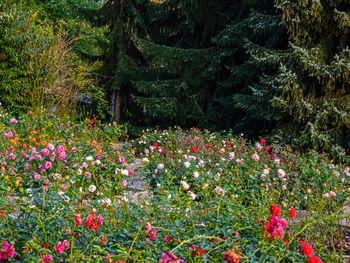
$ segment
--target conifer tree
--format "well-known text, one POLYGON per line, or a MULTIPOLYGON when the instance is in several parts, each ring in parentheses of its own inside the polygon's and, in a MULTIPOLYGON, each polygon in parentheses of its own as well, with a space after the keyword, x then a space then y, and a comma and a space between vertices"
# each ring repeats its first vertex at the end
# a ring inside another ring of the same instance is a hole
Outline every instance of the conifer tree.
POLYGON ((284 52, 258 48, 252 49, 252 54, 256 63, 261 65, 265 64, 278 66, 278 74, 265 78, 264 87, 274 97, 270 100, 271 106, 276 110, 271 110, 272 118, 276 120, 280 138, 288 142, 293 142, 302 149, 308 149, 312 148, 328 152, 342 160, 346 152, 350 153, 350 52, 349 48, 350 42, 349 30, 350 26, 350 1, 310 1, 306 0, 292 1, 284 1, 276 0, 276 6, 282 13, 282 18, 290 36, 290 48, 284 52))

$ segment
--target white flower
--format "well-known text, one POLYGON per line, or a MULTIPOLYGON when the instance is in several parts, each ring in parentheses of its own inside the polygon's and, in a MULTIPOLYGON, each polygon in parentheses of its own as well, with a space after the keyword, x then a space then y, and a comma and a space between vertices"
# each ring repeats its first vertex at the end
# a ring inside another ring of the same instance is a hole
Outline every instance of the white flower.
POLYGON ((254 152, 254 154, 253 154, 251 159, 255 161, 259 161, 259 157, 257 153, 258 152, 254 152))
POLYGON ((96 188, 96 186, 94 185, 90 185, 88 189, 91 193, 95 192, 96 188))
POLYGON ((65 192, 61 191, 60 191, 56 194, 61 195, 65 194, 65 192))
POLYGON ((88 156, 84 159, 87 161, 92 161, 93 159, 93 157, 92 156, 88 156))
POLYGON ((196 194, 190 191, 189 192, 190 196, 192 200, 195 200, 197 196, 196 194))
POLYGON ((286 190, 287 189, 285 185, 282 185, 282 190, 286 190))
POLYGON ((274 163, 277 164, 281 163, 280 162, 280 160, 281 159, 278 158, 274 159, 274 163))
POLYGON ((226 192, 226 190, 218 186, 214 189, 215 193, 222 195, 224 195, 226 192))
POLYGON ((209 185, 208 183, 204 184, 203 184, 202 188, 203 190, 207 188, 209 185))
POLYGON ((112 204, 111 199, 109 198, 105 198, 101 200, 102 205, 107 205, 108 206, 112 204))
POLYGON ((286 174, 284 170, 283 169, 279 169, 277 170, 278 176, 278 177, 282 179, 283 178, 284 178, 286 174))
POLYGON ((101 161, 100 160, 96 160, 95 163, 96 165, 100 165, 101 163, 101 161))
POLYGON ((231 159, 231 160, 235 158, 235 153, 234 152, 230 152, 229 155, 229 159, 231 159))
POLYGON ((145 154, 148 154, 149 152, 148 148, 147 150, 146 148, 144 151, 145 154))
POLYGON ((180 181, 181 186, 186 190, 188 190, 190 187, 187 182, 183 181, 180 181))
POLYGON ((194 171, 193 174, 193 176, 196 180, 198 178, 200 174, 199 173, 198 171, 194 171))
POLYGON ((266 176, 267 175, 269 174, 269 170, 268 169, 264 169, 263 172, 266 176))
POLYGON ((144 162, 148 163, 149 161, 149 159, 148 158, 144 158, 143 157, 142 162, 144 162))
POLYGON ((323 195, 324 198, 329 198, 330 194, 329 196, 329 193, 326 193, 324 194, 323 195))
POLYGON ((121 174, 125 176, 128 175, 129 175, 129 174, 128 170, 124 169, 122 169, 121 172, 121 174))
POLYGON ((163 163, 159 163, 157 167, 160 171, 161 170, 164 168, 164 164, 163 163))
POLYGON ((82 170, 80 169, 78 169, 77 172, 78 175, 81 175, 82 174, 82 170))
POLYGON ((190 164, 187 160, 185 163, 184 161, 184 165, 187 169, 190 165, 190 164))

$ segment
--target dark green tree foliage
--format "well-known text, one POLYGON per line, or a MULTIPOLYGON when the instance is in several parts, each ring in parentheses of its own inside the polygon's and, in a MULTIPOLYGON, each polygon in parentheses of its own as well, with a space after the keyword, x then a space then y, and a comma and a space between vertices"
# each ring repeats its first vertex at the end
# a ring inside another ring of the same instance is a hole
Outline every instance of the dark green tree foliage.
POLYGON ((350 1, 308 1, 276 1, 277 8, 281 10, 283 21, 290 35, 290 49, 286 52, 275 52, 271 50, 263 50, 258 48, 252 51, 256 64, 266 64, 279 66, 278 74, 269 77, 264 86, 274 97, 269 101, 274 109, 269 112, 277 122, 277 130, 274 132, 287 142, 292 142, 303 149, 314 149, 327 151, 341 160, 344 156, 345 152, 350 153, 350 38, 349 34, 350 24, 350 1))
POLYGON ((109 32, 107 36, 109 43, 105 48, 104 59, 103 77, 101 84, 105 85, 109 95, 113 120, 120 121, 120 117, 141 125, 150 125, 173 122, 184 125, 203 116, 200 105, 200 74, 205 64, 205 50, 183 49, 179 43, 182 36, 178 23, 186 17, 181 11, 179 4, 172 1, 161 3, 155 3, 148 1, 139 1, 125 0, 123 1, 108 1, 98 10, 81 9, 81 13, 85 15, 94 25, 109 25, 109 32))
POLYGON ((206 108, 207 124, 220 129, 227 129, 232 128, 237 132, 242 132, 249 136, 267 133, 274 127, 274 122, 271 118, 267 118, 270 114, 271 107, 269 105, 268 100, 273 95, 269 89, 261 85, 261 78, 267 74, 272 74, 276 72, 276 67, 268 65, 257 65, 252 59, 250 50, 258 48, 272 49, 273 50, 279 49, 283 50, 287 44, 285 30, 280 26, 281 16, 275 11, 273 0, 267 1, 239 1, 231 4, 229 10, 231 14, 234 14, 220 32, 211 41, 216 45, 211 53, 210 64, 203 74, 207 89, 211 95, 212 99, 206 108))

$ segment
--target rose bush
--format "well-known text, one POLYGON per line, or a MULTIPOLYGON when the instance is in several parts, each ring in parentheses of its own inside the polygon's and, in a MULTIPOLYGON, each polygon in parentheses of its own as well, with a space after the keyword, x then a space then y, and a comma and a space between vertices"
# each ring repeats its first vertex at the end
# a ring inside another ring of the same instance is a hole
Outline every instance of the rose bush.
POLYGON ((0 262, 229 262, 343 262, 341 251, 324 242, 326 236, 335 237, 339 228, 337 222, 343 216, 342 207, 347 205, 350 185, 348 166, 334 164, 324 156, 313 153, 302 156, 285 147, 262 140, 252 144, 242 137, 196 130, 185 131, 177 129, 147 131, 138 139, 122 150, 117 150, 112 143, 126 138, 123 127, 101 124, 97 117, 79 122, 75 121, 69 116, 60 119, 51 114, 34 112, 15 118, 1 111, 0 120, 0 239, 2 246, 0 250, 0 262), (127 188, 135 171, 149 183, 149 193, 142 198, 127 188), (129 170, 128 164, 134 160, 135 156, 142 159, 139 171, 129 170))

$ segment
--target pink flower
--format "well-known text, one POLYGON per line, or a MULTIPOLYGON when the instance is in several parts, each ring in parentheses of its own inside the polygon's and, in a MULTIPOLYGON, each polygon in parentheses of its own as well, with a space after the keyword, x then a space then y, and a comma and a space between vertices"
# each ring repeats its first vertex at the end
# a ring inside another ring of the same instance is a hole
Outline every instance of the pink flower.
POLYGON ((44 167, 45 165, 45 169, 48 169, 52 167, 52 163, 48 161, 46 161, 44 167))
POLYGON ((42 149, 41 153, 44 155, 49 155, 50 152, 49 149, 45 148, 43 149, 42 149))
POLYGON ((38 262, 42 263, 40 262, 45 263, 51 263, 53 259, 52 255, 48 254, 44 254, 43 256, 42 254, 42 260, 38 262))
POLYGON ((4 134, 9 138, 12 138, 13 137, 13 133, 11 132, 9 132, 7 133, 4 134))
POLYGON ((60 145, 57 147, 58 154, 59 153, 60 153, 64 151, 65 150, 64 146, 60 145))
POLYGON ((66 157, 66 153, 63 151, 62 151, 58 153, 59 157, 59 158, 62 162, 66 157))
POLYGON ((282 239, 283 239, 284 234, 284 230, 282 228, 276 227, 278 228, 275 228, 273 232, 272 231, 271 236, 277 239, 277 238, 282 239))
POLYGON ((11 118, 10 121, 10 123, 13 123, 17 124, 18 122, 15 118, 11 118))
POLYGON ((69 241, 67 240, 62 241, 64 242, 60 242, 54 247, 56 251, 60 254, 61 254, 66 250, 67 250, 69 246, 69 241))
POLYGON ((152 228, 151 224, 148 222, 146 224, 146 231, 150 231, 152 228))
POLYGON ((91 174, 89 172, 85 172, 84 175, 86 178, 90 179, 91 178, 91 174))
POLYGON ((14 247, 10 245, 7 241, 4 241, 2 244, 2 249, 0 251, 0 262, 7 262, 9 257, 14 257, 15 251, 14 247))
POLYGON ((61 184, 61 188, 64 190, 68 189, 66 188, 68 187, 64 184, 61 184))
POLYGON ((288 226, 288 222, 284 219, 279 219, 277 223, 277 227, 278 226, 282 228, 286 228, 288 226))
POLYGON ((126 187, 128 183, 126 182, 128 181, 124 180, 122 182, 122 186, 125 187, 126 187))
POLYGON ((82 162, 82 167, 84 168, 88 168, 88 164, 84 162, 83 164, 82 162))
POLYGON ((55 147, 54 146, 53 144, 49 143, 48 142, 48 146, 49 150, 53 151, 55 147))

